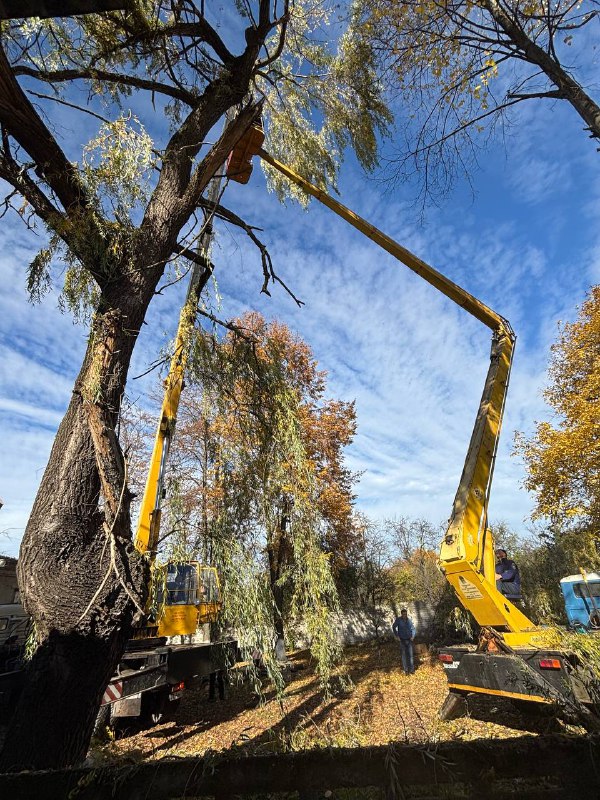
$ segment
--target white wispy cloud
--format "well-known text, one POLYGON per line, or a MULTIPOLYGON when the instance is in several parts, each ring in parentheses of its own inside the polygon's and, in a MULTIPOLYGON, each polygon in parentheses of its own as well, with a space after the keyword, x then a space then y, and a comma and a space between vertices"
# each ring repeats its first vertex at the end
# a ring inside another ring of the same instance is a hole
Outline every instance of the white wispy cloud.
MULTIPOLYGON (((292 204, 283 207, 266 191, 258 167, 249 187, 229 186, 223 201, 251 223, 261 226, 279 275, 307 305, 300 310, 281 287, 272 287, 272 298, 259 294, 262 278, 258 253, 243 235, 220 227, 213 254, 221 302, 216 311, 222 317, 238 316, 250 307, 283 320, 311 344, 321 367, 328 371, 330 395, 357 402, 358 434, 347 455, 350 468, 363 472, 358 489, 358 505, 370 514, 424 516, 436 523, 450 513, 489 362, 490 332, 385 253, 314 202, 307 212, 292 204)), ((340 180, 341 200, 512 321, 518 341, 492 495, 491 513, 520 529, 532 503, 522 488, 523 466, 511 456, 513 430, 531 431, 533 422, 549 414, 542 397, 549 346, 556 337, 557 319, 571 319, 590 282, 600 278, 598 165, 577 122, 558 123, 565 136, 542 137, 550 124, 556 124, 557 110, 531 104, 523 112, 507 158, 491 156, 482 173, 474 175, 476 199, 472 205, 455 199, 429 212, 425 228, 416 224, 407 189, 383 194, 378 183, 366 179, 349 163, 340 180)), ((0 259, 5 289, 0 299, 0 419, 3 447, 0 463, 0 493, 6 504, 0 512, 0 528, 16 534, 6 548, 15 553, 61 416, 67 405, 85 347, 87 332, 57 310, 55 294, 35 308, 26 302, 23 274, 39 244, 16 220, 4 219, 0 234, 0 259)), ((182 283, 154 299, 132 361, 130 376, 143 373, 172 339, 185 288, 182 283)), ((146 404, 145 393, 155 375, 128 384, 128 394, 146 404)))

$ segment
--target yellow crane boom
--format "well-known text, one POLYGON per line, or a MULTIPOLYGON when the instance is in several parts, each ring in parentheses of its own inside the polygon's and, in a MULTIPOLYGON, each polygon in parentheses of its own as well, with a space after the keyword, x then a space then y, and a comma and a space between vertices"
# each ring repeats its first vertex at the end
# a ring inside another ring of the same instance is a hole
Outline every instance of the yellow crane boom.
MULTIPOLYGON (((169 452, 175 428, 188 357, 191 334, 195 324, 197 306, 202 292, 212 273, 209 252, 212 236, 212 222, 209 216, 200 237, 198 257, 190 276, 186 300, 180 314, 174 349, 166 381, 160 415, 141 504, 134 544, 139 551, 147 554, 154 565, 159 541, 164 483, 169 452)), ((195 633, 199 623, 214 621, 221 607, 219 578, 214 567, 205 566, 196 561, 178 563, 172 562, 162 565, 153 572, 157 594, 162 599, 157 628, 160 636, 189 635, 195 633)), ((220 191, 220 179, 214 178, 210 185, 209 200, 216 204, 220 191)), ((142 632, 145 636, 155 625, 146 625, 142 632)))
POLYGON ((487 527, 487 507, 516 338, 508 321, 468 292, 341 203, 274 158, 256 143, 256 127, 247 140, 252 142, 252 148, 243 138, 239 146, 246 158, 256 154, 308 194, 319 201, 492 330, 491 359, 476 420, 448 527, 440 548, 440 564, 463 606, 469 610, 480 625, 492 627, 500 633, 509 646, 528 646, 537 627, 496 588, 493 538, 487 527))
POLYGON ((185 303, 180 314, 174 349, 165 386, 159 421, 149 465, 149 470, 140 507, 137 531, 135 537, 135 546, 140 552, 149 553, 152 559, 155 557, 158 542, 166 465, 177 418, 181 392, 183 388, 190 336, 195 323, 197 305, 201 293, 212 272, 207 258, 204 266, 195 264, 190 279, 185 303))

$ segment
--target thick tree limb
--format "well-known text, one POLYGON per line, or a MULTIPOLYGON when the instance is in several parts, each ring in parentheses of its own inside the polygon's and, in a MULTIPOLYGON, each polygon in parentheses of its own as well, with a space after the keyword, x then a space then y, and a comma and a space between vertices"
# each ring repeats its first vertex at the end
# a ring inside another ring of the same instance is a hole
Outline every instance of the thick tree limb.
POLYGON ((196 22, 190 23, 180 22, 166 28, 164 32, 168 35, 197 38, 209 45, 225 66, 227 66, 233 62, 235 58, 216 31, 207 21, 204 17, 199 16, 196 22))
POLYGON ((125 36, 124 40, 105 52, 105 56, 111 55, 123 49, 129 50, 141 46, 149 51, 158 47, 169 39, 176 37, 193 39, 200 43, 204 43, 208 45, 226 67, 230 67, 237 58, 229 50, 217 32, 208 22, 202 14, 197 12, 195 22, 185 22, 178 20, 171 24, 155 28, 149 28, 145 25, 137 26, 131 15, 125 16, 120 20, 120 25, 125 36))
POLYGON ((515 19, 508 14, 503 6, 496 0, 482 0, 482 6, 487 9, 491 16, 512 42, 516 44, 530 63, 539 67, 573 107, 585 122, 594 137, 600 138, 600 108, 583 89, 563 68, 560 63, 529 38, 515 19))
POLYGON ((197 314, 206 318, 215 324, 233 332, 250 343, 256 343, 256 338, 250 334, 249 334, 247 330, 232 322, 223 320, 208 312, 201 308, 197 308, 196 311, 197 314))
POLYGON ((174 248, 174 252, 182 256, 196 264, 207 269, 212 273, 214 270, 214 266, 205 258, 200 254, 183 245, 178 243, 174 248))
POLYGON ((520 100, 538 98, 565 99, 566 95, 561 90, 557 90, 553 91, 528 93, 507 93, 507 99, 518 99, 520 100))
POLYGON ((184 203, 194 208, 198 207, 200 199, 209 181, 223 164, 228 156, 249 126, 259 119, 263 102, 250 104, 241 110, 232 121, 227 124, 220 138, 196 169, 191 177, 183 199, 184 203))
POLYGON ((171 97, 192 106, 197 102, 198 96, 194 93, 181 88, 158 82, 137 77, 133 75, 126 75, 93 68, 85 69, 69 69, 50 71, 39 70, 23 65, 18 65, 13 68, 13 73, 17 76, 27 76, 50 84, 59 83, 75 80, 96 80, 136 88, 171 97))
POLYGON ((129 5, 128 0, 0 0, 0 19, 15 19, 29 17, 37 17, 41 18, 75 16, 76 15, 96 13, 126 9, 129 5))
POLYGON ((35 162, 41 174, 66 210, 87 211, 88 199, 80 182, 75 168, 66 157, 53 136, 33 107, 18 83, 2 47, 0 47, 0 122, 13 139, 19 143, 35 162))

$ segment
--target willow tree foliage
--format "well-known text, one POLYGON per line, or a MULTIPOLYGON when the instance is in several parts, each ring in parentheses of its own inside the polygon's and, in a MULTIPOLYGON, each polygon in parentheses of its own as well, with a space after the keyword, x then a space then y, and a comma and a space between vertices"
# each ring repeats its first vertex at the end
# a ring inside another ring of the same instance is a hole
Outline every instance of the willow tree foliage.
POLYGON ((458 171, 468 174, 477 150, 494 127, 505 119, 510 108, 526 100, 545 102, 563 100, 569 103, 584 123, 584 127, 597 142, 600 137, 600 108, 585 87, 589 84, 593 44, 599 9, 596 0, 555 0, 548 2, 537 0, 435 0, 356 0, 354 7, 356 29, 362 42, 372 47, 392 93, 398 96, 405 110, 405 143, 396 163, 398 177, 417 170, 423 183, 423 192, 433 194, 446 191, 458 171))
POLYGON ((218 567, 224 584, 224 624, 232 629, 245 650, 260 649, 269 665, 275 639, 285 642, 286 618, 301 626, 313 652, 319 674, 326 684, 338 648, 330 612, 338 607, 333 574, 353 546, 355 530, 351 522, 353 473, 344 465, 344 447, 352 441, 356 424, 353 404, 325 399, 325 374, 319 371, 310 347, 280 322, 267 323, 261 315, 253 312, 231 323, 231 329, 224 338, 199 330, 189 369, 188 383, 182 406, 171 471, 178 495, 174 516, 177 547, 187 547, 187 555, 203 558, 218 567))
MULTIPOLYGON (((127 10, 60 20, 2 22, 0 56, 0 176, 8 187, 2 210, 16 213, 24 224, 46 235, 47 243, 31 264, 26 277, 32 299, 40 299, 53 282, 59 282, 63 305, 91 323, 87 350, 43 477, 21 548, 19 570, 23 601, 35 621, 40 640, 0 762, 1 769, 58 767, 84 757, 100 699, 147 597, 148 568, 132 546, 127 466, 115 431, 132 352, 150 302, 167 271, 194 261, 205 188, 247 127, 262 111, 271 150, 323 184, 332 181, 344 147, 351 144, 366 168, 375 162, 376 131, 389 121, 367 56, 342 34, 338 47, 330 45, 327 2, 244 0, 234 5, 186 0, 131 0, 127 10)), ((220 213, 241 224, 221 206, 220 213)))
POLYGON ((581 307, 576 321, 562 326, 558 341, 553 345, 549 369, 549 385, 543 394, 554 413, 552 421, 538 423, 534 435, 528 439, 522 436, 518 440, 518 448, 525 461, 527 472, 525 487, 533 492, 536 500, 534 516, 551 519, 555 526, 565 531, 569 529, 597 532, 600 524, 600 288, 595 286, 581 307))

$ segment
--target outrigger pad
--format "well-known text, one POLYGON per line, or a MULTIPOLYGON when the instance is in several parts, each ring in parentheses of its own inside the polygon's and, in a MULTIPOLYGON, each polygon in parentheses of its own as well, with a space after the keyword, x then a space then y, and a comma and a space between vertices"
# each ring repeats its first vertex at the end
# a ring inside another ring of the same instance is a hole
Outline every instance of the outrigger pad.
POLYGON ((466 698, 461 694, 450 691, 438 712, 438 718, 443 721, 449 721, 466 716, 468 708, 466 698))

